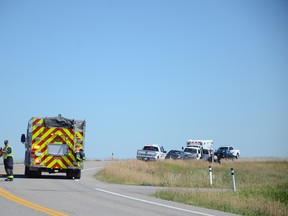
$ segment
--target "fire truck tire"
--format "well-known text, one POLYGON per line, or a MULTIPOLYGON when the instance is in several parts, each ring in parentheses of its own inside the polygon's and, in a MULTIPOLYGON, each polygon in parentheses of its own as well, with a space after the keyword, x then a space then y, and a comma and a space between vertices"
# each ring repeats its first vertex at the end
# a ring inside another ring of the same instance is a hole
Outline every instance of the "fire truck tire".
POLYGON ((73 178, 76 179, 80 179, 81 177, 81 170, 67 170, 66 176, 68 177, 66 178, 73 179, 73 178))
POLYGON ((66 175, 66 176, 68 179, 72 179, 73 177, 73 175, 72 170, 67 170, 66 175))
POLYGON ((27 178, 28 176, 28 166, 25 166, 25 172, 24 174, 27 178))
POLYGON ((81 177, 81 170, 75 170, 74 177, 76 179, 80 179, 81 177))
POLYGON ((41 176, 41 171, 33 171, 29 170, 28 166, 25 166, 25 176, 29 178, 40 178, 41 176))

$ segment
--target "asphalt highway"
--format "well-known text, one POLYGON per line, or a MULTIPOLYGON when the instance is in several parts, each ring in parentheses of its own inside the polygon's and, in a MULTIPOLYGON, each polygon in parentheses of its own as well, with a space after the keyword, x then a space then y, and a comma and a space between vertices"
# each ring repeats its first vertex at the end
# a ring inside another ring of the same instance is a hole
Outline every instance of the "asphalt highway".
POLYGON ((51 215, 68 216, 66 215, 76 216, 117 216, 159 216, 185 216, 189 215, 206 216, 227 216, 232 214, 181 204, 156 198, 150 195, 155 191, 165 189, 161 187, 133 186, 119 185, 100 182, 94 178, 95 173, 103 168, 107 162, 103 161, 87 161, 82 172, 81 180, 76 180, 66 179, 65 174, 53 174, 43 173, 42 178, 25 178, 24 174, 24 166, 19 164, 14 165, 15 178, 13 182, 4 182, 5 178, 3 165, 0 165, 0 215, 7 216, 15 215, 28 216, 51 215))

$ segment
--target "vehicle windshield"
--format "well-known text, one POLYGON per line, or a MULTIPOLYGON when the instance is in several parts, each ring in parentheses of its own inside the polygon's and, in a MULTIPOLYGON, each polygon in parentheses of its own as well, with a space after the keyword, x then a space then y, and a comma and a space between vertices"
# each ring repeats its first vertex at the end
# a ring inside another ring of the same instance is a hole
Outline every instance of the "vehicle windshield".
POLYGON ((209 154, 209 150, 207 149, 203 149, 203 154, 209 154))
POLYGON ((182 151, 172 150, 168 153, 171 154, 181 154, 181 152, 182 151))
POLYGON ((224 151, 228 150, 228 147, 220 147, 219 149, 220 151, 224 151))
POLYGON ((197 149, 191 148, 185 148, 184 152, 192 153, 196 154, 197 153, 197 149))
POLYGON ((158 151, 158 148, 153 146, 146 146, 142 149, 145 150, 154 151, 158 151))

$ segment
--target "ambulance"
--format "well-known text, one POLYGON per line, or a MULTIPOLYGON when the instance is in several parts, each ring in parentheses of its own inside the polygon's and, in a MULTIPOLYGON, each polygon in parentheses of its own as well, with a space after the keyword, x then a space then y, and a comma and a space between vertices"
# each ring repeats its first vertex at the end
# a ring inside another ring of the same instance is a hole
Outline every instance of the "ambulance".
POLYGON ((32 117, 28 123, 27 132, 21 136, 21 141, 25 146, 25 158, 24 162, 25 168, 25 176, 30 177, 41 177, 42 172, 53 173, 66 173, 67 178, 74 179, 81 179, 81 171, 83 168, 83 160, 85 160, 84 148, 85 144, 85 140, 86 120, 77 120, 65 118, 60 115, 56 117, 32 117), (77 155, 79 149, 82 152, 80 160, 77 155))
POLYGON ((196 160, 197 159, 201 159, 208 160, 210 156, 211 157, 213 150, 213 140, 194 140, 190 139, 186 141, 186 148, 181 148, 185 150, 183 151, 192 154, 190 155, 195 155, 196 160))

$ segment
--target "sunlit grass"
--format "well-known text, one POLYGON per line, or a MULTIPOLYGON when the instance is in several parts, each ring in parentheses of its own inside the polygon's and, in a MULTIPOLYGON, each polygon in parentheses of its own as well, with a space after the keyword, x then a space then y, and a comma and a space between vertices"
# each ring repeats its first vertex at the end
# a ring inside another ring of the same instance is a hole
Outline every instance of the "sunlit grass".
POLYGON ((99 180, 120 184, 140 185, 161 186, 170 187, 154 194, 157 197, 183 203, 225 211, 243 215, 288 215, 288 161, 244 162, 240 160, 234 161, 224 161, 220 164, 211 164, 201 161, 167 161, 147 162, 132 160, 130 161, 119 161, 108 164, 107 167, 96 175, 99 180), (236 194, 232 189, 231 167, 235 170, 236 190, 236 194), (212 190, 208 190, 210 187, 208 166, 212 166, 212 171, 213 181, 212 190), (177 190, 177 188, 188 188, 187 190, 177 190), (199 190, 202 188, 207 190, 199 190), (189 188, 194 189, 198 190, 191 190, 189 188))

